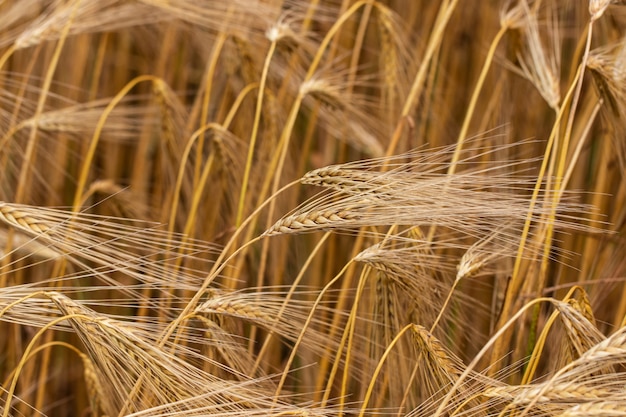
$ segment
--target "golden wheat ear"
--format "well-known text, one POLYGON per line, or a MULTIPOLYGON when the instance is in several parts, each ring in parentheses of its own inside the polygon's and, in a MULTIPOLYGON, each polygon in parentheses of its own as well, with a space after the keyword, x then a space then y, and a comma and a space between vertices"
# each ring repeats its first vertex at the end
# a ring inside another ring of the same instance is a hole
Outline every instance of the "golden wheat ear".
MULTIPOLYGON (((579 359, 565 365, 546 381, 540 380, 534 383, 525 385, 507 385, 490 388, 483 391, 480 395, 490 399, 494 406, 502 407, 506 410, 515 410, 523 414, 539 410, 552 415, 614 415, 605 413, 610 409, 618 410, 615 415, 620 415, 621 411, 616 405, 623 401, 624 397, 620 379, 615 379, 615 371, 614 366, 623 366, 624 356, 622 346, 624 342, 622 331, 594 345, 581 355, 579 359)), ((561 306, 559 311, 565 307, 561 306)))
MULTIPOLYGON (((387 159, 382 159, 366 162, 359 168, 359 162, 319 169, 306 174, 300 181, 329 188, 329 192, 323 193, 306 203, 265 231, 265 235, 300 233, 318 230, 330 230, 341 231, 363 227, 400 225, 405 226, 427 225, 452 229, 468 236, 483 236, 485 228, 495 230, 507 223, 523 223, 528 217, 540 223, 544 216, 555 210, 577 212, 583 215, 588 211, 588 207, 563 201, 555 208, 549 190, 542 197, 542 203, 533 205, 530 214, 528 193, 536 181, 533 177, 522 178, 497 173, 497 163, 482 170, 455 173, 450 175, 435 170, 450 164, 435 162, 435 166, 429 166, 429 158, 421 154, 411 153, 387 159), (390 162, 394 164, 389 171, 374 171, 373 167, 387 167, 390 162), (397 163, 402 159, 416 162, 397 163), (422 166, 426 166, 426 172, 418 170, 422 166)), ((556 227, 580 228, 576 216, 554 221, 556 227)), ((521 163, 503 161, 502 168, 521 163)), ((450 149, 443 148, 441 157, 449 156, 450 149)), ((459 162, 470 164, 470 160, 459 162)))
MULTIPOLYGON (((215 246, 168 232, 154 223, 47 208, 13 204, 4 202, 0 204, 0 224, 4 224, 14 236, 29 236, 27 242, 3 258, 1 269, 5 282, 21 276, 17 290, 29 288, 34 292, 53 289, 84 293, 83 301, 99 311, 110 312, 117 308, 136 313, 140 316, 175 317, 180 307, 186 303, 172 288, 182 291, 195 292, 204 279, 204 271, 211 264, 215 246), (104 303, 102 297, 110 297, 110 303, 104 303), (24 276, 26 268, 32 273, 24 276)), ((11 242, 12 247, 18 242, 13 238, 11 242)))
POLYGON ((558 25, 556 13, 551 7, 546 8, 548 14, 545 18, 549 23, 547 33, 540 33, 539 22, 539 17, 526 6, 522 26, 522 31, 524 35, 524 42, 518 56, 522 75, 532 83, 550 107, 556 111, 559 109, 561 97, 559 82, 561 51, 559 41, 558 25), (548 38, 548 41, 543 42, 541 38, 548 38))
POLYGON ((317 306, 312 302, 296 299, 286 301, 283 294, 277 291, 258 291, 252 292, 211 290, 206 301, 197 307, 194 314, 222 323, 225 330, 233 327, 232 324, 247 322, 281 337, 284 341, 292 343, 301 339, 302 350, 324 358, 330 352, 334 353, 340 350, 340 342, 329 335, 336 334, 338 329, 332 329, 333 325, 317 317, 331 315, 341 316, 341 313, 325 306, 317 306), (313 318, 305 327, 306 322, 313 313, 313 318))
MULTIPOLYGON (((106 400, 99 403, 108 415, 116 415, 124 410, 131 413, 156 407, 169 412, 185 410, 191 411, 198 406, 197 400, 201 400, 205 407, 226 413, 244 409, 252 409, 266 406, 270 391, 263 390, 267 385, 261 380, 246 379, 242 382, 231 381, 209 374, 170 352, 175 346, 167 344, 161 349, 155 338, 159 335, 128 322, 124 322, 101 315, 57 292, 45 292, 46 296, 50 298, 65 316, 80 339, 93 365, 93 369, 106 400)), ((203 358, 188 351, 197 361, 203 358)))

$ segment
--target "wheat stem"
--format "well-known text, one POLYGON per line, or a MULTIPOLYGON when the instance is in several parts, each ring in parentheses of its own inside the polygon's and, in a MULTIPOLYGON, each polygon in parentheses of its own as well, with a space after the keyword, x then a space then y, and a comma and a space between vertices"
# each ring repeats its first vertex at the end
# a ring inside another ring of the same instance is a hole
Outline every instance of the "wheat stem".
POLYGON ((247 188, 253 160, 257 140, 263 101, 269 69, 274 53, 278 39, 271 40, 271 42, 263 68, 259 85, 259 91, 257 95, 257 100, 254 118, 252 126, 248 148, 248 152, 240 194, 235 223, 235 227, 239 227, 242 220, 247 188))

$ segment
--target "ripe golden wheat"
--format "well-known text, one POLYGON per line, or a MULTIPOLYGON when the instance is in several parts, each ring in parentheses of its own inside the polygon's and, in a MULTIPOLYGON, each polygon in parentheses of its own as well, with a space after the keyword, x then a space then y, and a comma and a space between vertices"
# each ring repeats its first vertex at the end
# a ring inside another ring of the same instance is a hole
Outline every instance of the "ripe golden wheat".
POLYGON ((331 1, 183 0, 8 0, 0 6, 0 416, 409 416, 616 416, 625 414, 626 316, 625 285, 626 41, 624 2, 605 0, 503 0, 491 2, 384 0, 331 1))

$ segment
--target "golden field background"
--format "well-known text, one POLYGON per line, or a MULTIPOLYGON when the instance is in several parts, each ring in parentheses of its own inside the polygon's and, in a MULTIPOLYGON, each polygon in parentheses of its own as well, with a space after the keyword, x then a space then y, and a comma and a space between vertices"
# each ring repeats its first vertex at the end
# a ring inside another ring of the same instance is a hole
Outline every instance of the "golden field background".
POLYGON ((0 2, 0 274, 0 412, 5 416, 536 416, 626 416, 626 303, 624 277, 626 82, 626 8, 621 1, 544 0, 478 1, 202 0, 11 0, 0 2))

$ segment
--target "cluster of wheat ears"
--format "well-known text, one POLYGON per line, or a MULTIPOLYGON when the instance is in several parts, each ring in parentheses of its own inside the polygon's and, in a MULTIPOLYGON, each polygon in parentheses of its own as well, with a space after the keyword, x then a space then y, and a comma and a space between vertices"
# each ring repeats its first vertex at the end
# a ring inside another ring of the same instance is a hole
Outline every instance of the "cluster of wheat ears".
POLYGON ((0 417, 16 416, 626 416, 626 181, 626 3, 606 0, 7 0, 0 7, 0 417))

